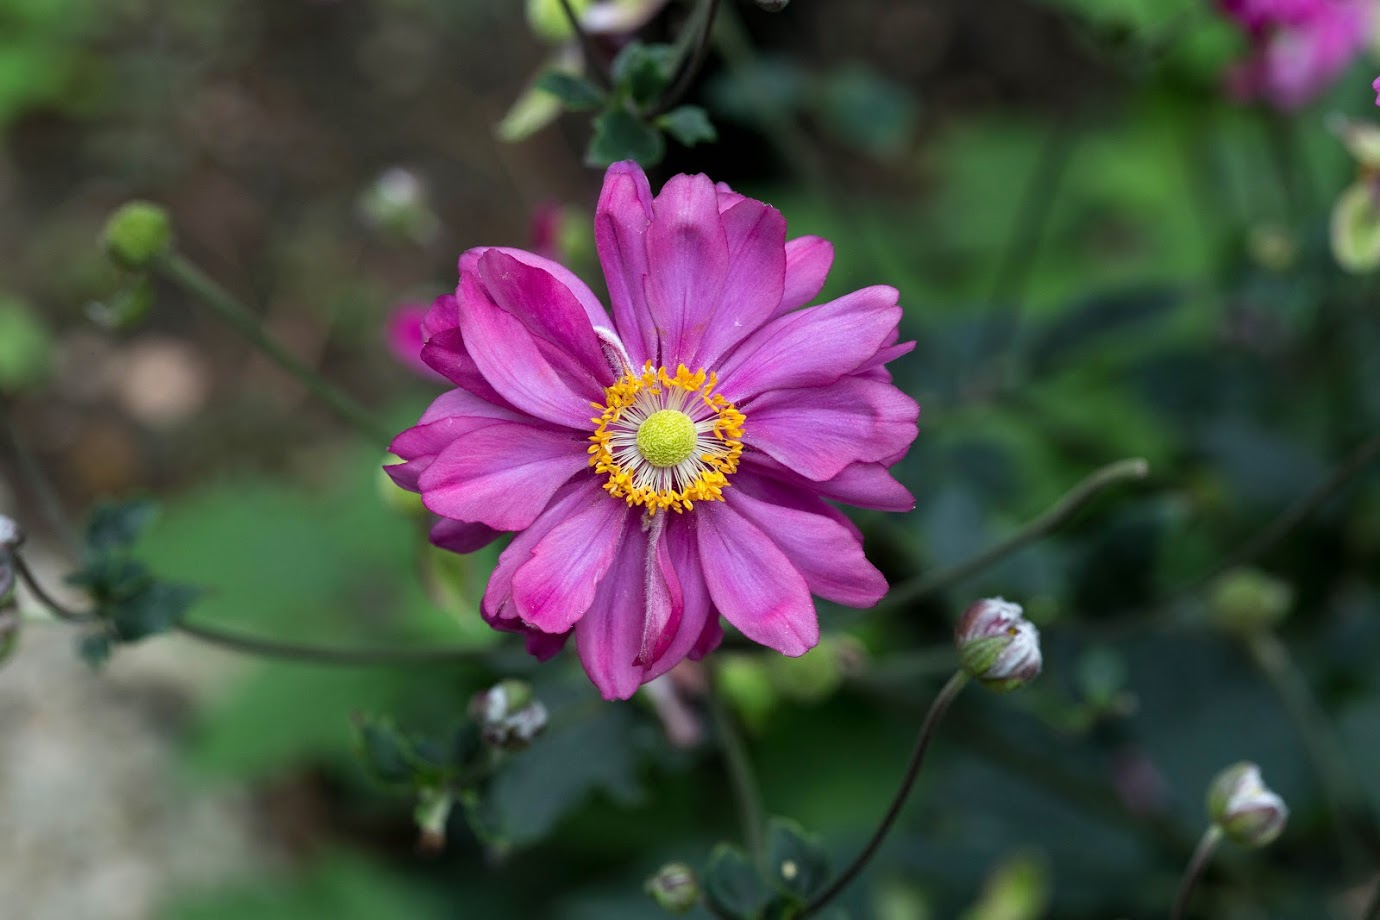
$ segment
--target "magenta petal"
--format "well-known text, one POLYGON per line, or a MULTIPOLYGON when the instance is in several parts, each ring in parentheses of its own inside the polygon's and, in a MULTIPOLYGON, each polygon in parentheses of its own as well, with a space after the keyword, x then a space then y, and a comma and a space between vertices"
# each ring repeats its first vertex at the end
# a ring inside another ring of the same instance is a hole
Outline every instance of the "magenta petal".
POLYGON ((482 289, 476 275, 464 275, 461 280, 459 295, 461 328, 468 353, 489 384, 512 405, 535 417, 564 426, 583 430, 589 427, 590 401, 602 397, 602 388, 592 376, 576 382, 577 391, 551 362, 521 321, 493 303, 482 289))
POLYGON ((435 333, 422 348, 421 357, 424 363, 462 389, 475 394, 494 404, 505 406, 510 405, 493 387, 483 375, 466 347, 462 333, 458 327, 435 333))
POLYGON ((877 286, 865 288, 828 303, 789 313, 769 322, 730 353, 719 368, 719 390, 736 403, 768 390, 826 386, 870 361, 896 329, 901 315, 895 288, 877 286))
POLYGON ((512 596, 517 614, 526 623, 548 633, 569 631, 588 609, 619 548, 628 519, 632 513, 625 503, 609 498, 569 518, 557 526, 533 547, 530 558, 515 572, 512 582, 512 596))
POLYGON ((821 482, 812 481, 788 469, 765 454, 751 453, 743 455, 744 466, 783 482, 792 487, 815 493, 824 498, 854 506, 886 511, 906 512, 914 509, 915 502, 911 493, 894 478, 883 463, 853 463, 829 480, 821 482))
POLYGON ((717 193, 712 182, 704 175, 679 175, 669 180, 653 202, 653 218, 646 235, 647 259, 654 270, 646 280, 647 304, 659 336, 661 365, 674 370, 681 363, 692 364, 710 320, 720 302, 728 269, 728 244, 717 206, 717 193))
POLYGON ((769 537, 725 502, 702 502, 694 507, 700 557, 711 600, 725 618, 750 639, 793 657, 803 654, 819 642, 818 620, 805 579, 769 537))
MULTIPOLYGON (((667 515, 661 513, 652 523, 648 537, 647 556, 644 562, 646 609, 642 641, 637 663, 645 667, 663 657, 676 636, 681 624, 684 607, 683 589, 677 572, 671 560, 665 537, 667 515)), ((644 676, 644 682, 652 678, 644 676)))
POLYGON ((519 531, 531 525, 561 485, 588 466, 584 442, 573 435, 518 423, 497 421, 454 442, 434 459, 418 480, 425 506, 431 511, 449 518, 482 523, 499 530, 519 531))
POLYGON ((578 652, 586 672, 605 699, 626 699, 631 697, 643 682, 644 668, 637 663, 641 650, 646 612, 646 573, 647 535, 636 526, 626 532, 624 544, 598 589, 593 603, 575 626, 575 638, 578 652))
POLYGON ((385 329, 385 341, 393 358, 416 373, 433 380, 441 376, 422 360, 421 353, 424 342, 422 324, 429 308, 420 304, 404 304, 395 308, 388 317, 385 329))
POLYGON ((775 315, 780 315, 797 309, 813 301, 819 294, 825 283, 834 258, 834 248, 830 242, 816 236, 804 236, 788 241, 785 245, 786 266, 783 296, 775 315))
POLYGON ((458 521, 442 518, 430 529, 430 541, 438 547, 460 554, 472 553, 488 545, 503 533, 481 524, 458 521))
POLYGON ((681 609, 678 621, 665 631, 651 664, 647 667, 643 677, 645 683, 667 672, 687 657, 699 657, 716 647, 722 636, 700 565, 692 515, 675 516, 668 519, 658 549, 658 562, 669 584, 674 580, 679 584, 681 609))
POLYGON ((606 279, 616 328, 635 367, 641 367, 645 361, 657 359, 657 339, 654 325, 646 303, 646 280, 649 274, 646 244, 646 234, 652 218, 652 195, 646 176, 635 162, 625 161, 611 165, 606 173, 595 217, 595 237, 602 269, 606 279))
POLYGON ((423 342, 429 341, 432 337, 446 331, 458 328, 459 320, 459 313, 458 302, 453 294, 445 294, 436 298, 421 320, 421 330, 423 342))
POLYGON ((460 275, 477 271, 479 261, 485 252, 492 251, 504 254, 528 266, 546 273, 551 276, 575 298, 587 315, 591 325, 612 329, 613 325, 602 304, 582 279, 564 266, 553 260, 525 250, 508 247, 477 247, 462 253, 459 262, 460 275))
POLYGON ((762 451, 815 482, 831 479, 853 462, 877 462, 904 451, 916 437, 919 408, 915 401, 890 384, 848 376, 827 387, 773 391, 756 398, 747 409, 744 444, 762 451))
POLYGON ((708 323, 697 355, 688 363, 690 367, 713 367, 722 354, 761 325, 775 313, 781 299, 785 277, 785 220, 776 209, 754 200, 744 199, 722 214, 722 220, 728 246, 728 270, 720 302, 708 323))
POLYGON ((489 622, 504 621, 519 622, 512 598, 512 584, 515 573, 530 559, 537 544, 565 521, 598 505, 609 503, 609 498, 596 477, 577 477, 557 491, 543 512, 529 527, 517 534, 501 554, 487 584, 481 609, 489 622))
POLYGON ((857 531, 837 520, 836 513, 820 500, 794 494, 745 470, 735 477, 735 488, 726 492, 728 504, 769 536, 804 577, 812 593, 827 600, 853 607, 873 607, 889 590, 885 577, 866 559, 857 531))
POLYGON ((614 381, 612 371, 584 309, 569 290, 550 273, 526 264, 503 252, 491 248, 478 259, 478 272, 493 303, 519 320, 534 338, 552 347, 542 351, 554 366, 562 366, 568 376, 577 380, 591 378, 598 382, 601 389, 614 381))

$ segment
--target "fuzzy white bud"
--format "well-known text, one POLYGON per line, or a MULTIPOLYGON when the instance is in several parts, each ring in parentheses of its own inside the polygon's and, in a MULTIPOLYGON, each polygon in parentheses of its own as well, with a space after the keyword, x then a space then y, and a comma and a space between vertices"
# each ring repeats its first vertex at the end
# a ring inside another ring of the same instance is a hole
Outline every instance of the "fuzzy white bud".
POLYGON ((1000 598, 988 598, 973 603, 962 616, 956 628, 955 637, 962 666, 967 673, 990 688, 1003 692, 1017 689, 1036 677, 1041 672, 1042 662, 1038 629, 1024 617, 1021 606, 1000 598))
POLYGON ((1263 847, 1275 840, 1282 833, 1290 811, 1283 799, 1264 784, 1259 767, 1254 763, 1240 762, 1224 770, 1213 780, 1208 793, 1208 814, 1229 840, 1251 847, 1263 847))

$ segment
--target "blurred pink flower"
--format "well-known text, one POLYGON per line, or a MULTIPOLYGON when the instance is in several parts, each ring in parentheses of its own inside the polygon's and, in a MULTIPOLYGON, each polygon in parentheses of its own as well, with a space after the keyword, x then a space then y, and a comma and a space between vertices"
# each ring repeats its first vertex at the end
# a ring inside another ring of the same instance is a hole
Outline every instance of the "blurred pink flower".
POLYGON ((1376 102, 1377 106, 1380 106, 1380 77, 1377 77, 1372 83, 1372 88, 1377 94, 1377 98, 1376 102))
POLYGON ((423 344, 422 323, 430 307, 424 304, 409 303, 397 306, 388 317, 385 330, 386 344, 393 357, 402 364, 427 379, 445 382, 445 378, 422 360, 421 353, 423 344))
POLYGON ((887 592, 887 582, 863 555, 860 532, 826 500, 900 512, 914 507, 911 495, 888 472, 916 437, 917 404, 893 385, 884 364, 914 348, 899 342, 897 290, 876 285, 812 308, 832 262, 832 246, 816 236, 786 240, 786 222, 777 210, 700 176, 676 175, 655 198, 641 169, 626 161, 608 169, 595 220, 598 252, 610 293, 612 317, 584 283, 562 265, 526 251, 495 247, 464 252, 456 297, 439 299, 423 320, 423 359, 455 384, 390 446, 404 462, 387 469, 441 518, 432 541, 456 552, 471 552, 510 530, 516 533, 490 577, 481 611, 492 626, 526 635, 529 651, 545 660, 573 636, 584 667, 605 698, 625 698, 687 657, 701 657, 721 641, 720 613, 751 640, 798 657, 820 639, 812 594, 847 606, 871 607, 887 592))
POLYGON ((1371 0, 1220 0, 1219 6, 1227 16, 1236 21, 1247 34, 1251 47, 1248 56, 1229 70, 1226 83, 1233 96, 1246 101, 1260 100, 1285 111, 1302 107, 1324 92, 1366 45, 1374 4, 1371 0))

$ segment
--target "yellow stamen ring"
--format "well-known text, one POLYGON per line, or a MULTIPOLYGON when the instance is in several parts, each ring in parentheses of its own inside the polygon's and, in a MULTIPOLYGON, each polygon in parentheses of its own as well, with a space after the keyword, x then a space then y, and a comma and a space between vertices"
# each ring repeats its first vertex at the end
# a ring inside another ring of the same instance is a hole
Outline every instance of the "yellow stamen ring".
POLYGON ((603 489, 632 506, 644 506, 651 515, 668 508, 680 512, 692 509, 694 501, 721 501, 728 476, 736 471, 743 447, 741 440, 745 418, 725 397, 714 392, 718 379, 701 369, 692 373, 681 364, 673 375, 664 368, 653 368, 649 360, 640 373, 631 371, 606 389, 604 402, 592 404, 601 414, 591 420, 595 425, 589 461, 597 473, 609 475, 603 489))

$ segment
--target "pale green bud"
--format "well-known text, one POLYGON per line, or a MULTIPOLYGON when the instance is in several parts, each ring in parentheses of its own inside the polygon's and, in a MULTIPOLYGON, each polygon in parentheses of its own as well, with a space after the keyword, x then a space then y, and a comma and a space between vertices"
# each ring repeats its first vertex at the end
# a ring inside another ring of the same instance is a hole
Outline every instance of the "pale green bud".
POLYGON ((170 249, 173 237, 171 220, 167 211, 161 206, 145 201, 132 201, 122 206, 113 213, 105 225, 103 241, 106 252, 119 266, 132 271, 147 271, 154 261, 170 249))
POLYGON ((700 891, 697 876, 691 867, 683 863, 675 862, 666 865, 646 881, 644 889, 660 907, 672 913, 687 913, 700 901, 700 891))
POLYGON ((1264 785, 1258 765, 1248 762, 1240 762, 1219 773, 1210 786, 1207 799, 1208 815, 1227 838, 1245 846, 1256 847, 1266 846, 1280 836, 1286 824, 1289 812, 1283 799, 1264 785))

